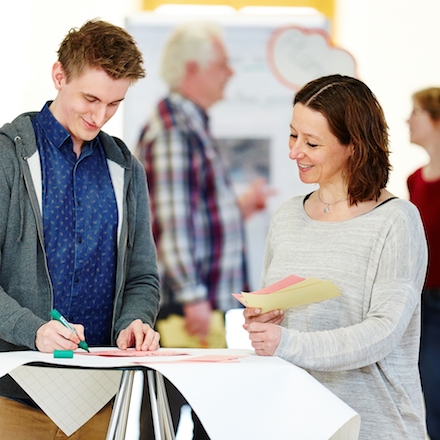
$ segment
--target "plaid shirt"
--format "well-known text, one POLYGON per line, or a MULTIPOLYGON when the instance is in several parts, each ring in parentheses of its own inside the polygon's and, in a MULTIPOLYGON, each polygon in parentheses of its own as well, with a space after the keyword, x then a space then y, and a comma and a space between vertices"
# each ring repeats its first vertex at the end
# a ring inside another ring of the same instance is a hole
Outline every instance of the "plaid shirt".
POLYGON ((143 130, 138 147, 138 155, 146 170, 153 220, 153 232, 158 252, 158 262, 161 273, 162 295, 163 305, 183 304, 209 299, 213 308, 225 311, 239 305, 231 294, 247 288, 244 252, 244 232, 242 216, 226 170, 208 130, 207 113, 192 102, 177 94, 172 94, 156 106, 150 121, 143 130))

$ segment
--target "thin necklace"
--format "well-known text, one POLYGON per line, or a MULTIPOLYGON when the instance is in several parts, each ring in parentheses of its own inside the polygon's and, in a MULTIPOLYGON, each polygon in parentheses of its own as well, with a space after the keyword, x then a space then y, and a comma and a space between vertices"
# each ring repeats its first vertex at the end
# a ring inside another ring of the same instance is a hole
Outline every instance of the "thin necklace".
POLYGON ((323 212, 327 214, 330 212, 329 207, 330 206, 331 206, 346 200, 348 199, 348 196, 344 198, 332 203, 328 203, 322 200, 320 194, 320 188, 318 191, 318 197, 321 203, 322 203, 325 205, 324 210, 323 212))

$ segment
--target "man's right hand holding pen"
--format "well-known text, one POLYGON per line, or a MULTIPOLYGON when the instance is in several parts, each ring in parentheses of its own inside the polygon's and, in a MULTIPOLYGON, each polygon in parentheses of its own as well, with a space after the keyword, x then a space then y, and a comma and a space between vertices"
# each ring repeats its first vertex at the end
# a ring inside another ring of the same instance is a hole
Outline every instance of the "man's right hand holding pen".
POLYGON ((47 353, 51 353, 55 350, 76 350, 80 341, 85 341, 84 332, 84 326, 80 324, 71 324, 75 331, 74 333, 56 320, 51 320, 39 328, 36 335, 36 339, 35 343, 37 350, 47 353))

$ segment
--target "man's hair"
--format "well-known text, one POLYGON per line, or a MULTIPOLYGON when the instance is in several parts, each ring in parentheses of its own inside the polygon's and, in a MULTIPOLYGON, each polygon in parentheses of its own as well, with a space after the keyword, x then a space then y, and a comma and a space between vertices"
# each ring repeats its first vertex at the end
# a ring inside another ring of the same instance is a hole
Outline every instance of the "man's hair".
POLYGON ((162 54, 161 73, 163 79, 172 90, 177 88, 184 76, 186 64, 190 61, 195 61, 202 67, 206 67, 212 59, 213 55, 213 45, 215 39, 222 40, 222 29, 220 25, 214 22, 196 22, 194 23, 186 23, 175 28, 166 43, 162 54))
POLYGON ((367 200, 377 200, 381 191, 387 184, 391 167, 389 160, 388 130, 383 111, 375 96, 367 86, 359 80, 348 76, 336 75, 330 75, 313 80, 307 84, 298 92, 294 98, 293 105, 300 103, 307 107, 324 115, 329 125, 330 130, 336 137, 342 145, 352 148, 352 152, 343 175, 348 187, 348 193, 351 205, 367 200))
POLYGON ((428 113, 433 121, 437 121, 440 120, 440 88, 436 87, 431 87, 415 92, 413 95, 413 101, 419 105, 422 109, 428 113))
POLYGON ((130 34, 122 28, 104 21, 95 19, 87 22, 80 28, 72 28, 61 43, 57 52, 58 58, 66 74, 67 81, 80 76, 85 68, 103 69, 112 79, 130 79, 132 84, 141 78, 145 77, 145 71, 142 66, 143 62, 142 54, 130 34))

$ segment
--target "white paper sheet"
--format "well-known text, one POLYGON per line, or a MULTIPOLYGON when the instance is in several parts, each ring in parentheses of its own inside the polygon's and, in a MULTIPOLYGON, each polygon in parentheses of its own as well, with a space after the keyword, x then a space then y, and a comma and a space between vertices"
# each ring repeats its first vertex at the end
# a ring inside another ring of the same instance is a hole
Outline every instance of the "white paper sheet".
POLYGON ((269 439, 334 440, 357 440, 359 435, 360 416, 305 371, 281 359, 254 355, 233 363, 206 365, 198 363, 180 363, 179 368, 169 363, 153 366, 177 386, 197 413, 212 440, 239 439, 265 440, 269 439))
MULTIPOLYGON (((279 358, 257 356, 252 350, 212 349, 181 349, 190 355, 184 357, 189 360, 199 355, 245 355, 234 362, 182 362, 183 356, 119 358, 75 355, 74 359, 54 359, 52 355, 35 352, 18 352, 0 353, 0 377, 19 366, 31 362, 44 362, 49 364, 77 366, 96 369, 125 367, 148 368, 155 369, 171 380, 187 399, 199 416, 212 440, 231 440, 249 438, 254 440, 281 439, 320 440, 358 440, 360 419, 358 414, 303 370, 279 358)), ((70 414, 82 404, 77 400, 64 402, 64 409, 70 414)), ((61 380, 56 387, 72 398, 69 383, 61 380)), ((37 392, 34 399, 40 406, 48 401, 47 394, 37 392)), ((103 372, 92 370, 80 370, 87 374, 96 371, 95 381, 99 382, 103 372)), ((31 380, 23 386, 28 393, 31 380)), ((47 368, 33 367, 37 370, 50 370, 47 368)))

